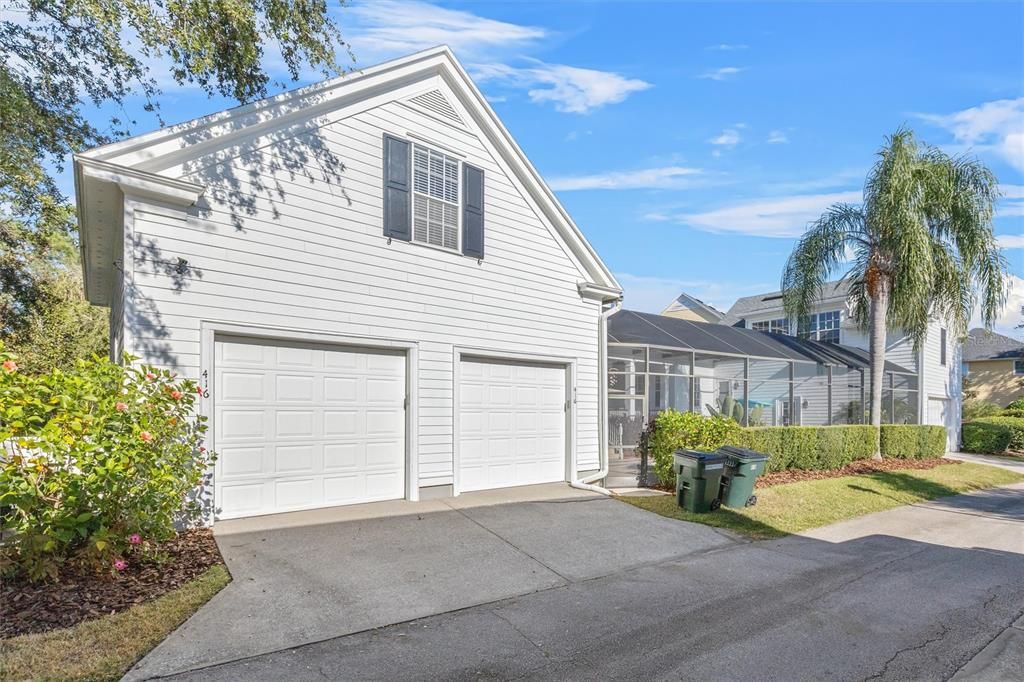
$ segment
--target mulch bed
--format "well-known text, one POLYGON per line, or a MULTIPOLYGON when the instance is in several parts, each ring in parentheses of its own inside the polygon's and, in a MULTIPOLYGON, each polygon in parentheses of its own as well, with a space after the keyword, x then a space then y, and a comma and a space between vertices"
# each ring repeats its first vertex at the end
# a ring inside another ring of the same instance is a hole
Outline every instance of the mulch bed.
POLYGON ((132 564, 121 574, 115 577, 86 572, 64 571, 59 582, 32 583, 20 580, 5 580, 0 588, 0 639, 72 626, 83 621, 125 610, 134 605, 156 598, 181 586, 197 577, 210 567, 223 563, 210 529, 193 529, 164 544, 161 548, 169 557, 168 561, 159 563, 132 564))
POLYGON ((879 472, 902 470, 922 470, 931 469, 939 466, 960 464, 955 460, 940 458, 919 460, 885 459, 879 461, 871 460, 859 460, 835 470, 788 470, 763 474, 756 480, 755 488, 762 488, 801 481, 826 479, 847 476, 869 474, 879 472))

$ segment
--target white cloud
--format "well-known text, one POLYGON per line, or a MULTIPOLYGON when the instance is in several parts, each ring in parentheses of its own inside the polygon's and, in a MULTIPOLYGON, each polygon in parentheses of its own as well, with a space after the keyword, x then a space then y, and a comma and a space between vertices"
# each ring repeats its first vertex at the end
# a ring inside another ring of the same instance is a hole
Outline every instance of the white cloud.
POLYGON ((1020 235, 997 235, 996 241, 1001 249, 1024 249, 1024 234, 1020 235))
POLYGON ((788 138, 784 131, 780 130, 772 130, 769 134, 767 141, 768 144, 784 144, 789 142, 788 138))
POLYGON ((699 75, 696 77, 703 79, 708 79, 718 81, 722 81, 734 76, 744 70, 746 69, 742 67, 729 66, 727 67, 723 67, 706 72, 699 75))
POLYGON ((726 311, 739 297, 777 289, 777 283, 764 283, 738 284, 728 281, 687 280, 668 277, 639 276, 628 273, 615 273, 615 277, 624 289, 624 307, 644 312, 659 313, 663 310, 683 291, 722 311, 726 311))
MULTIPOLYGON (((1017 338, 1021 337, 1022 331, 1014 328, 1024 320, 1024 313, 1021 312, 1024 305, 1024 279, 1015 275, 1009 275, 1010 292, 1006 304, 996 319, 993 328, 996 332, 1017 338)), ((976 313, 970 323, 971 328, 982 327, 980 315, 976 313)))
POLYGON ((465 11, 449 9, 416 0, 370 0, 349 6, 344 13, 346 34, 360 63, 368 63, 403 55, 447 43, 461 58, 474 60, 492 58, 497 50, 523 48, 549 35, 542 27, 521 25, 482 17, 465 11))
MULTIPOLYGON (((446 43, 466 65, 477 81, 526 90, 530 100, 536 103, 551 103, 559 112, 586 113, 606 105, 621 102, 631 94, 651 87, 650 83, 613 72, 544 62, 523 56, 551 34, 545 28, 490 19, 465 11, 445 8, 416 0, 374 0, 350 6, 345 15, 346 35, 360 64, 373 63, 446 43)), ((491 101, 503 101, 500 96, 491 95, 491 101)))
POLYGON ((475 79, 482 83, 492 82, 527 89, 530 100, 536 103, 552 102, 557 110, 570 113, 586 113, 609 104, 621 102, 634 92, 645 90, 651 87, 650 83, 637 79, 628 78, 617 73, 541 62, 531 59, 531 66, 517 67, 496 63, 475 65, 470 67, 475 79))
POLYGON ((727 128, 718 135, 708 140, 710 144, 718 146, 733 147, 741 141, 741 136, 736 128, 727 128))
POLYGON ((765 237, 793 237, 801 235, 805 230, 808 223, 816 219, 833 203, 859 203, 863 197, 860 191, 843 192, 794 196, 748 201, 700 213, 678 215, 674 219, 695 228, 711 232, 726 232, 765 237))
POLYGON ((969 146, 980 152, 990 152, 1002 158, 1016 168, 1024 172, 1024 96, 1016 99, 1008 99, 992 101, 951 114, 917 114, 919 118, 945 129, 951 134, 957 143, 969 146))
POLYGON ((1015 185, 1001 184, 999 188, 1002 195, 1002 199, 1009 200, 1018 200, 1016 199, 1024 200, 1024 185, 1015 185))
POLYGON ((668 166, 630 171, 616 171, 589 175, 554 177, 548 183, 552 190, 559 191, 591 190, 598 189, 611 190, 680 188, 686 186, 688 178, 702 173, 701 169, 677 166, 668 166))
POLYGON ((739 44, 719 43, 721 44, 712 45, 705 48, 707 50, 724 51, 744 50, 749 48, 749 46, 745 44, 739 44))

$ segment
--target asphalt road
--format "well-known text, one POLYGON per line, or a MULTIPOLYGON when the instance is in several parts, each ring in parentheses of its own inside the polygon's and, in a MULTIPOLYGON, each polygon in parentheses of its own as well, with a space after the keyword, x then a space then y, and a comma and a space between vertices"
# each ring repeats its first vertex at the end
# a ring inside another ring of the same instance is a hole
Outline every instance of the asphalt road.
POLYGON ((1024 591, 1024 487, 1019 486, 894 510, 814 531, 813 537, 791 537, 776 541, 736 544, 537 591, 530 594, 204 668, 173 678, 193 680, 518 679, 921 680, 970 679, 1024 679, 1024 591))

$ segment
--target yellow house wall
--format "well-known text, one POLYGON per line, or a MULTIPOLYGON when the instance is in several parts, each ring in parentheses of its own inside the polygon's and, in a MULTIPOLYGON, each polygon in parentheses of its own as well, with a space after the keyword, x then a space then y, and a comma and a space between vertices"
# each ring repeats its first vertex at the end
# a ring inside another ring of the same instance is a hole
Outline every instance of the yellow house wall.
POLYGON ((978 399, 997 403, 1001 406, 1005 406, 1012 401, 1019 398, 1024 398, 1024 376, 1013 374, 1013 360, 988 360, 986 361, 972 361, 968 363, 969 370, 968 377, 970 390, 976 391, 978 399))

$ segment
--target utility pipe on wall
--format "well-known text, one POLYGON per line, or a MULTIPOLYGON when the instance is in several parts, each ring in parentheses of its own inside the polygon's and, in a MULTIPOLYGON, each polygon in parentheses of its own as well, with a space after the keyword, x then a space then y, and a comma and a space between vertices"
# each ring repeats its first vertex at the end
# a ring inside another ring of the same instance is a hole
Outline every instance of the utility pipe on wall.
MULTIPOLYGON (((599 471, 584 478, 570 481, 571 487, 610 496, 613 494, 604 487, 593 485, 593 482, 606 478, 609 471, 607 420, 608 401, 607 390, 608 359, 607 354, 607 330, 608 318, 621 308, 621 299, 615 299, 609 308, 601 313, 598 326, 599 344, 598 370, 599 374, 599 407, 598 411, 599 425, 599 471)), ((573 474, 577 474, 576 452, 574 448, 572 468, 573 474)))

